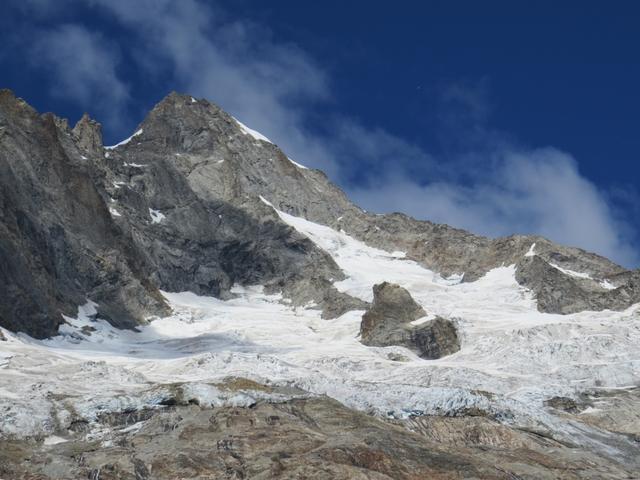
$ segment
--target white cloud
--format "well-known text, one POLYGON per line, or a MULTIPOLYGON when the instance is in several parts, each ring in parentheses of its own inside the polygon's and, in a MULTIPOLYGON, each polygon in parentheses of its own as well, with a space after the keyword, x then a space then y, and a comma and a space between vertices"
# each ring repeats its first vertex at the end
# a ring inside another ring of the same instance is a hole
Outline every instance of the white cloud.
POLYGON ((82 106, 90 105, 102 114, 107 116, 106 121, 117 121, 120 110, 125 104, 129 97, 127 86, 117 75, 116 69, 119 59, 118 52, 101 35, 89 31, 83 26, 72 24, 66 24, 53 29, 40 31, 35 34, 36 40, 30 48, 30 60, 35 66, 44 68, 52 72, 50 89, 53 96, 69 99, 82 106))

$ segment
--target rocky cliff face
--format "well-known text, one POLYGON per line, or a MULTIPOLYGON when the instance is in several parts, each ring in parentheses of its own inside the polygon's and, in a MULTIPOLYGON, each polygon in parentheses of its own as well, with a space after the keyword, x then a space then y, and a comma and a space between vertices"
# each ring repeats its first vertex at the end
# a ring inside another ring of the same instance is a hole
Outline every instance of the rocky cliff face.
POLYGON ((6 293, 0 303, 0 325, 38 337, 51 336, 62 320, 61 314, 73 315, 77 306, 90 300, 98 304, 98 315, 121 327, 132 327, 149 317, 167 312, 159 290, 193 292, 227 298, 232 285, 262 284, 271 292, 280 291, 296 305, 315 303, 330 317, 365 304, 337 291, 332 284, 344 276, 327 254, 281 221, 272 208, 344 231, 376 248, 405 251, 408 257, 443 275, 463 275, 464 281, 473 281, 499 265, 517 264, 518 282, 536 292, 540 311, 566 313, 589 309, 623 309, 640 300, 638 273, 629 272, 601 257, 573 248, 561 247, 539 237, 518 236, 492 240, 443 225, 417 221, 401 214, 371 215, 357 207, 319 171, 307 169, 291 161, 276 145, 256 135, 212 103, 172 92, 152 110, 131 138, 113 147, 103 147, 99 124, 85 115, 72 130, 65 121, 50 114, 40 115, 6 89, 0 93, 0 230, 0 284, 6 293))
POLYGON ((119 327, 133 327, 148 316, 166 313, 167 309, 155 286, 149 281, 150 271, 132 246, 131 237, 114 222, 97 179, 98 173, 76 145, 76 140, 65 122, 50 114, 41 115, 7 91, 0 91, 0 288, 3 293, 0 303, 0 325, 14 331, 23 331, 37 337, 53 336, 62 320, 62 314, 75 315, 76 309, 90 298, 99 304, 99 314, 119 327))

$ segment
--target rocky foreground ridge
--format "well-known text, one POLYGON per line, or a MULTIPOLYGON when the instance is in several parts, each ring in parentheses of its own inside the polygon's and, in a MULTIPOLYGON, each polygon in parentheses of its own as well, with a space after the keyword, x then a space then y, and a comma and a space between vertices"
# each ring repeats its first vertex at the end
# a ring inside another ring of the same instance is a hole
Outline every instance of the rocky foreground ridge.
MULTIPOLYGON (((478 479, 489 480, 540 479, 637 479, 637 462, 629 469, 570 444, 564 444, 536 433, 508 428, 480 411, 461 417, 415 417, 402 421, 386 421, 349 409, 329 398, 299 396, 290 400, 253 401, 243 406, 204 407, 180 398, 167 398, 164 408, 105 415, 101 420, 104 429, 110 431, 108 442, 83 440, 83 423, 74 424, 76 439, 66 442, 0 441, 0 478, 42 480, 62 478, 108 480, 194 479, 223 480, 235 479, 418 480, 478 479)), ((270 393, 272 389, 240 379, 230 379, 222 388, 256 395, 270 393)), ((633 392, 633 407, 640 407, 640 393, 633 392)))
POLYGON ((398 214, 375 215, 358 208, 321 172, 294 163, 279 148, 208 101, 174 93, 162 100, 123 143, 104 147, 99 123, 84 115, 74 127, 52 114, 40 114, 8 90, 0 91, 0 328, 0 391, 0 479, 109 478, 363 478, 372 479, 465 478, 637 478, 639 469, 640 399, 638 392, 638 314, 631 306, 640 302, 640 271, 629 271, 602 257, 531 235, 491 239, 398 214), (356 271, 347 271, 341 257, 351 241, 359 243, 354 256, 382 271, 398 267, 386 282, 403 283, 403 275, 413 276, 411 293, 392 283, 359 283, 344 287, 356 271), (562 315, 528 317, 529 309, 562 315), (313 232, 328 227, 325 237, 313 239, 313 232), (500 312, 497 324, 485 320, 500 312))

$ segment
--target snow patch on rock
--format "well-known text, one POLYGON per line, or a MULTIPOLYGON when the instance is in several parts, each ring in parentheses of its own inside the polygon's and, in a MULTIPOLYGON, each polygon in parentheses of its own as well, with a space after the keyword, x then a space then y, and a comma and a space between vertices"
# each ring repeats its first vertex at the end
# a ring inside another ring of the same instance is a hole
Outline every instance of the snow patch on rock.
POLYGON ((149 208, 149 213, 153 224, 154 223, 161 223, 166 217, 163 213, 158 210, 156 210, 149 208))
POLYGON ((234 118, 234 120, 239 126, 244 134, 248 135, 252 137, 257 140, 264 141, 269 143, 273 143, 272 141, 265 136, 259 132, 256 131, 250 128, 238 120, 239 119, 234 118))
POLYGON ((577 272, 569 269, 566 269, 556 264, 550 262, 549 265, 565 274, 566 275, 576 278, 587 279, 592 279, 591 275, 586 273, 577 272))
POLYGON ((532 257, 536 255, 535 250, 536 243, 533 243, 530 247, 528 251, 525 253, 525 257, 532 257))
MULTIPOLYGON (((129 137, 122 141, 114 145, 110 146, 105 146, 104 148, 108 150, 112 150, 125 145, 129 143, 132 139, 142 134, 144 129, 140 129, 137 131, 129 137)), ((105 156, 107 155, 106 153, 105 156)))
POLYGON ((308 167, 305 166, 298 163, 291 159, 292 158, 287 157, 290 162, 299 168, 304 170, 308 170, 308 167))

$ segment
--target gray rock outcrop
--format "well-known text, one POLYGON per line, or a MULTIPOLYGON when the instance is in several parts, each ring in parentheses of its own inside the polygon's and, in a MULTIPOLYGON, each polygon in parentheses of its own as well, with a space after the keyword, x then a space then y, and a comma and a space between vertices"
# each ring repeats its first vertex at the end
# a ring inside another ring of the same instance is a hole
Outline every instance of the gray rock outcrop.
POLYGON ((637 302, 640 289, 640 272, 619 273, 606 276, 599 276, 604 280, 577 276, 565 273, 558 269, 553 262, 545 261, 542 257, 535 255, 521 260, 516 271, 516 279, 520 284, 529 288, 536 293, 537 304, 540 311, 564 314, 568 314, 586 310, 602 310, 604 306, 612 310, 622 310, 637 302), (602 286, 605 279, 611 285, 606 288, 602 286))
POLYGON ((407 290, 395 284, 384 282, 373 287, 374 299, 370 309, 366 311, 362 318, 360 333, 362 343, 369 346, 403 346, 412 350, 424 359, 435 359, 454 353, 460 349, 460 344, 455 326, 451 321, 438 317, 424 322, 416 326, 410 323, 427 315, 423 308, 413 299, 407 290))
POLYGON ((361 333, 363 338, 373 339, 379 336, 384 336, 388 329, 393 329, 399 326, 416 320, 427 315, 424 309, 413 299, 408 291, 399 285, 385 282, 373 286, 373 302, 370 309, 362 316, 361 333))

